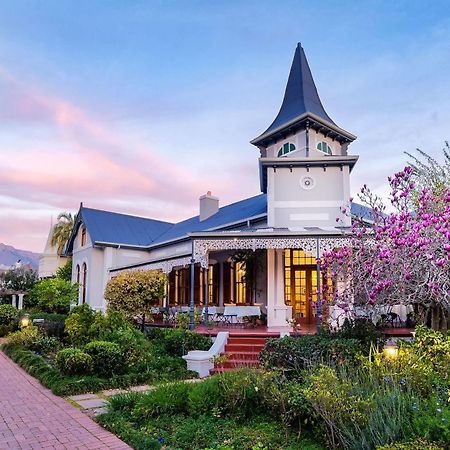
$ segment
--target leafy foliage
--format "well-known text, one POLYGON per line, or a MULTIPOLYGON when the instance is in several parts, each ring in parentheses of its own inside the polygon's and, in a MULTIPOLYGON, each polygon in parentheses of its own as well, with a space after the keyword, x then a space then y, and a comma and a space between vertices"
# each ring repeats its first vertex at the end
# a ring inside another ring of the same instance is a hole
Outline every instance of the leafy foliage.
POLYGON ((278 368, 295 374, 320 362, 327 362, 334 365, 341 364, 353 364, 361 353, 363 353, 363 348, 359 342, 355 339, 347 339, 325 334, 307 335, 299 337, 284 337, 280 339, 272 339, 268 341, 260 354, 260 361, 264 368, 278 368))
POLYGON ((37 274, 35 270, 29 268, 24 266, 19 266, 0 274, 0 287, 6 289, 10 289, 16 291, 29 291, 33 287, 37 280, 37 274))
POLYGON ((139 271, 137 272, 123 272, 111 279, 108 283, 105 290, 105 298, 108 302, 108 309, 112 311, 118 311, 130 318, 140 315, 149 314, 151 307, 157 304, 163 298, 167 281, 167 277, 159 271, 139 271))
POLYGON ((67 348, 58 352, 55 359, 55 366, 63 373, 67 375, 81 375, 91 373, 93 369, 93 358, 88 354, 79 349, 73 348, 67 348))
POLYGON ((57 278, 50 278, 38 281, 28 295, 34 300, 37 306, 44 312, 53 313, 64 314, 68 312, 71 304, 75 301, 78 295, 77 285, 72 285, 69 281, 57 278))
POLYGON ((106 377, 115 374, 122 374, 126 369, 124 356, 119 345, 115 343, 104 341, 91 341, 84 347, 84 351, 92 357, 94 372, 100 376, 106 377))
POLYGON ((0 325, 10 325, 13 323, 18 321, 20 313, 18 309, 11 305, 10 305, 4 304, 6 305, 0 305, 0 325))
POLYGON ((82 345, 88 342, 90 338, 90 329, 94 322, 95 318, 95 312, 86 304, 76 306, 70 311, 66 320, 65 321, 65 332, 67 333, 69 341, 72 345, 82 345))
POLYGON ((56 273, 56 277, 60 279, 65 280, 70 282, 72 278, 72 260, 68 259, 65 264, 57 269, 56 273))
POLYGON ((165 353, 172 356, 181 356, 186 354, 192 350, 207 350, 211 347, 212 343, 211 339, 209 337, 190 331, 183 329, 167 329, 155 328, 149 333, 148 337, 150 340, 158 343, 161 352, 165 353))

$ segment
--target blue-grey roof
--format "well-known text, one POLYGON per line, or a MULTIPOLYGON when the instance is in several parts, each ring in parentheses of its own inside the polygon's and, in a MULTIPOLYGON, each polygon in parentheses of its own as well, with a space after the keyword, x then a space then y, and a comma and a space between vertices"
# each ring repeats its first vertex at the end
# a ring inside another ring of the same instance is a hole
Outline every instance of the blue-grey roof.
POLYGON ((374 218, 372 209, 366 206, 352 202, 351 207, 351 211, 352 215, 356 216, 365 221, 373 221, 374 218))
POLYGON ((273 122, 263 134, 273 130, 282 126, 305 113, 312 113, 326 121, 335 124, 326 112, 320 100, 304 50, 299 42, 296 48, 288 80, 282 105, 278 114, 273 122))
POLYGON ((160 235, 174 225, 172 223, 140 217, 89 208, 81 207, 79 214, 79 220, 84 223, 93 242, 103 242, 127 245, 146 246, 150 244, 160 235))
MULTIPOLYGON (((77 230, 81 223, 84 223, 93 242, 145 247, 185 238, 192 232, 199 232, 216 229, 233 229, 232 225, 245 223, 248 219, 267 214, 267 194, 261 194, 220 208, 218 212, 204 221, 200 221, 198 216, 193 217, 175 224, 146 218, 122 214, 84 207, 80 208, 71 238, 68 244, 68 254, 72 251, 74 238, 77 230)), ((352 202, 351 213, 366 220, 371 220, 371 209, 352 202)))
POLYGON ((189 233, 194 232, 203 231, 214 228, 224 227, 233 223, 246 221, 249 218, 267 213, 267 198, 266 194, 262 194, 219 208, 218 212, 209 218, 203 221, 199 221, 199 215, 176 224, 163 234, 159 236, 155 243, 165 242, 185 236, 189 233))

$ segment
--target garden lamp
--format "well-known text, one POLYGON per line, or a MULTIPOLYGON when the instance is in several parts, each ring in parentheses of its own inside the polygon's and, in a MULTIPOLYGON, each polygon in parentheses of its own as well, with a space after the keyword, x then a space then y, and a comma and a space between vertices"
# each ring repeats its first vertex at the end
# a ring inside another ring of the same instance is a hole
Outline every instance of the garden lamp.
POLYGON ((395 340, 389 339, 384 346, 383 350, 383 354, 384 354, 386 358, 393 359, 395 359, 398 355, 399 346, 398 345, 395 340))
POLYGON ((29 326, 31 322, 30 317, 28 314, 26 314, 22 316, 20 320, 20 326, 21 328, 25 328, 29 326))

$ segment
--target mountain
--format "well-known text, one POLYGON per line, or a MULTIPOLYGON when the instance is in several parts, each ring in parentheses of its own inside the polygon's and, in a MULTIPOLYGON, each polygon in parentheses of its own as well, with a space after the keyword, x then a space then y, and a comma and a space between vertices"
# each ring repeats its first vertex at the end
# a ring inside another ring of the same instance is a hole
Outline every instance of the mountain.
POLYGON ((29 251, 24 250, 20 250, 6 244, 0 243, 0 270, 6 270, 15 264, 20 260, 21 264, 29 265, 37 270, 39 265, 39 254, 29 251))

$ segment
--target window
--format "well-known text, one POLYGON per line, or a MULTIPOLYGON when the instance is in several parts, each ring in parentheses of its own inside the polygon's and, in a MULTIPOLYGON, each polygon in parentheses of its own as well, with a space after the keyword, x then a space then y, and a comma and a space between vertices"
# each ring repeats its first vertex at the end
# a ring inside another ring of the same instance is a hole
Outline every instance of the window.
POLYGON ((86 244, 86 242, 87 238, 86 240, 87 235, 85 226, 82 226, 81 235, 81 246, 87 245, 86 244))
POLYGON ((83 263, 82 268, 82 302, 83 304, 86 303, 86 299, 87 277, 87 267, 86 263, 83 263))
POLYGON ((218 280, 218 265, 209 265, 208 276, 208 296, 209 304, 216 305, 218 304, 218 293, 219 289, 218 280))
POLYGON ((277 157, 280 157, 285 155, 296 150, 296 148, 294 144, 290 143, 286 143, 279 149, 277 157))
POLYGON ((78 286, 78 302, 79 300, 79 296, 80 292, 79 287, 80 289, 80 267, 77 263, 76 270, 76 282, 78 286))
POLYGON ((322 152, 328 155, 332 155, 332 151, 331 148, 326 142, 322 141, 317 145, 317 149, 322 152))

